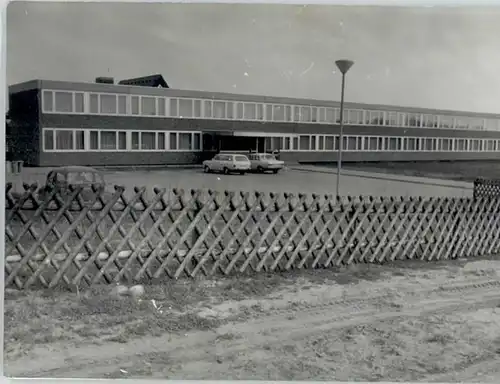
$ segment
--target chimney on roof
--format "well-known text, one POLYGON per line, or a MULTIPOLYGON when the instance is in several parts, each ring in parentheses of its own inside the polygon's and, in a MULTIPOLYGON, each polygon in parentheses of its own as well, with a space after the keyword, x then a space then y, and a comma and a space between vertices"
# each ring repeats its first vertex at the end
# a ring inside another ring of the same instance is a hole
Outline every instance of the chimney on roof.
POLYGON ((96 83, 109 84, 114 84, 114 78, 110 77, 97 77, 95 80, 96 83))

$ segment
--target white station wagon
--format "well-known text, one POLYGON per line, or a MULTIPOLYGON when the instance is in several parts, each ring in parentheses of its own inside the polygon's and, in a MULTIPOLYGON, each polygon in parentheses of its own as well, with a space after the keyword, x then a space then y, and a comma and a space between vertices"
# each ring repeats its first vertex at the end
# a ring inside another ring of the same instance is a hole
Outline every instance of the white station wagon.
POLYGON ((251 163, 251 169, 258 172, 262 173, 267 171, 271 171, 276 174, 284 167, 284 162, 276 159, 276 158, 273 154, 265 153, 256 153, 248 155, 251 163))
POLYGON ((249 160, 245 155, 237 154, 218 154, 211 160, 207 160, 203 162, 203 168, 205 173, 216 172, 221 172, 225 174, 234 173, 239 173, 243 175, 251 169, 251 164, 249 160))

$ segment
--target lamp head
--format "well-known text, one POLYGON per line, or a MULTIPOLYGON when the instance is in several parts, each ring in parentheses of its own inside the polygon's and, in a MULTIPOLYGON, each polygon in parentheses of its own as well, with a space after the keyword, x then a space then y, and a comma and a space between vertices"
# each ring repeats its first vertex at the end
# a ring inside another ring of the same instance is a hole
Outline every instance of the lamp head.
POLYGON ((342 74, 346 74, 352 66, 355 63, 353 62, 354 61, 342 59, 344 60, 337 60, 335 63, 338 68, 342 74))

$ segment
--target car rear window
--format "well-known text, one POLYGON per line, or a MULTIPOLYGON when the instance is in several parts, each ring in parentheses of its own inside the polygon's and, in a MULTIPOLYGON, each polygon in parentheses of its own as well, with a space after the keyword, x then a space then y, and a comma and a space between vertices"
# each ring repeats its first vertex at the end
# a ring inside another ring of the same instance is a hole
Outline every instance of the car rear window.
POLYGON ((276 157, 273 155, 266 155, 265 154, 264 159, 269 160, 276 160, 276 157))
POLYGON ((235 161, 247 162, 248 160, 248 158, 244 156, 235 156, 235 161))
POLYGON ((90 172, 70 172, 72 173, 68 173, 67 178, 68 183, 73 184, 77 184, 82 183, 84 184, 89 183, 93 183, 96 179, 100 181, 98 177, 97 179, 94 174, 90 172))

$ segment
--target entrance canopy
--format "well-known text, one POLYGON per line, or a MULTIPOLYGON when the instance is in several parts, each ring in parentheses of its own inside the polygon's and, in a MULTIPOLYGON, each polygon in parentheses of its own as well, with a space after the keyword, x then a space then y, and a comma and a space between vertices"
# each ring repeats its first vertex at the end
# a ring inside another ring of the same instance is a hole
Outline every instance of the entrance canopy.
POLYGON ((203 130, 203 133, 206 134, 213 135, 228 136, 232 136, 234 135, 234 131, 223 131, 207 130, 203 130))
POLYGON ((245 131, 235 131, 234 133, 233 131, 233 136, 244 137, 253 137, 255 138, 260 137, 264 138, 271 137, 297 137, 300 135, 296 134, 290 134, 271 132, 265 132, 245 131))
POLYGON ((203 146, 204 150, 213 151, 231 151, 229 152, 241 151, 245 152, 252 151, 265 152, 266 150, 281 149, 283 142, 289 142, 299 136, 298 134, 290 134, 271 132, 247 131, 211 131, 203 131, 203 146))

